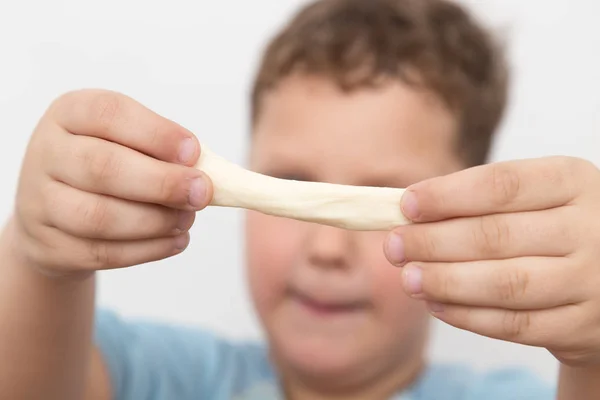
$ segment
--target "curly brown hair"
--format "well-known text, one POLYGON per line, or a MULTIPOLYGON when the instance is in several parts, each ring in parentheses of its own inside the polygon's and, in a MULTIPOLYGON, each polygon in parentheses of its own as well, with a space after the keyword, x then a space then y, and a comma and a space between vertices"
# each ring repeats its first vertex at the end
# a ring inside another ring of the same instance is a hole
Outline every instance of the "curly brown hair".
POLYGON ((290 74, 299 71, 331 78, 344 91, 378 85, 391 78, 432 91, 442 99, 459 121, 459 132, 455 150, 468 167, 487 162, 493 136, 505 112, 508 94, 508 70, 502 49, 492 36, 466 9, 449 0, 318 0, 303 7, 268 44, 261 60, 251 92, 251 117, 253 126, 259 115, 262 96, 290 74))

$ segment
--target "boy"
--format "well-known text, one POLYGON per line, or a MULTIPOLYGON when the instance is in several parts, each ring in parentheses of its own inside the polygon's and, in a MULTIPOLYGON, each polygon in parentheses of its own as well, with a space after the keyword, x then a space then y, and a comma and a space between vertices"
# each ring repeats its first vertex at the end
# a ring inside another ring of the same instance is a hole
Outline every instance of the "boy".
POLYGON ((598 267, 600 172, 586 161, 560 157, 483 165, 505 106, 507 81, 501 56, 488 36, 460 7, 444 0, 318 0, 301 11, 268 47, 255 83, 252 99, 253 132, 250 165, 253 170, 281 178, 410 188, 399 206, 415 223, 389 232, 356 232, 248 212, 246 227, 249 281, 256 308, 267 335, 268 346, 227 342, 206 332, 149 324, 130 324, 105 311, 94 316, 94 271, 131 266, 179 254, 188 244, 195 213, 207 206, 213 193, 210 178, 194 167, 202 148, 193 134, 122 95, 101 91, 69 92, 51 105, 36 129, 24 160, 15 211, 0 240, 2 278, 0 282, 0 393, 7 399, 302 399, 582 399, 600 397, 600 303, 598 267), (563 363, 557 392, 519 371, 478 375, 460 367, 427 366, 424 355, 430 314, 454 326, 500 339, 546 347, 563 363))

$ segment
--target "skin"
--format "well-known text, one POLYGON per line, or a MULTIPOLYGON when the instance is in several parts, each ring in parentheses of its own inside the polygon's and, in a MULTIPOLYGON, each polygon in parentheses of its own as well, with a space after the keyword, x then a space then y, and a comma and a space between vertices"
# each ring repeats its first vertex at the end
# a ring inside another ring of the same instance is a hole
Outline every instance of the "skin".
POLYGON ((599 258, 600 224, 597 218, 591 217, 600 211, 600 172, 592 163, 564 156, 538 159, 512 161, 474 168, 421 182, 413 186, 403 200, 405 213, 417 224, 396 229, 388 238, 386 252, 392 263, 403 267, 404 288, 413 298, 428 301, 436 318, 455 326, 495 338, 528 345, 547 347, 566 367, 595 368, 600 361, 600 340, 598 333, 600 318, 597 263, 599 258))
MULTIPOLYGON (((563 156, 497 163, 466 170, 436 169, 412 153, 397 156, 406 145, 424 157, 451 142, 451 129, 439 131, 434 147, 428 147, 427 128, 433 117, 419 118, 418 96, 397 85, 377 94, 360 92, 355 96, 341 97, 322 81, 312 80, 280 87, 264 105, 274 111, 257 126, 251 162, 254 169, 274 174, 312 173, 302 178, 345 183, 407 185, 410 193, 399 206, 416 223, 385 233, 354 233, 249 213, 247 228, 256 242, 249 241, 249 280, 258 311, 273 345, 273 353, 291 398, 334 398, 355 384, 354 390, 365 398, 381 398, 412 379, 422 360, 390 338, 395 334, 410 341, 426 330, 424 306, 430 304, 430 314, 451 325, 495 338, 545 347, 561 362, 558 399, 597 399, 600 395, 600 274, 596 266, 600 255, 600 171, 587 161, 563 156), (365 306, 352 315, 316 312, 285 291, 292 286, 315 298, 360 300, 365 306), (294 139, 282 126, 289 126, 300 137, 321 131, 311 142, 294 139), (392 128, 408 128, 424 135, 402 135, 403 129, 390 134, 392 128), (355 379, 318 380, 319 373, 355 379), (297 147, 282 144, 275 131, 297 147), (315 357, 312 365, 298 348, 315 357), (355 329, 357 335, 346 335, 344 329, 355 329), (311 107, 307 98, 326 108, 311 107), (385 361, 369 353, 386 354, 385 361), (361 158, 363 152, 373 152, 369 158, 361 158), (401 112, 401 104, 413 111, 401 112), (260 235, 272 238, 270 245, 260 235)), ((213 193, 210 180, 193 167, 202 149, 193 134, 123 95, 99 90, 70 93, 57 99, 43 115, 32 136, 22 166, 14 212, 0 235, 0 320, 11 329, 0 329, 0 393, 11 399, 109 400, 110 384, 100 353, 92 346, 95 270, 127 267, 180 254, 187 245, 195 213, 206 206, 213 193), (192 188, 198 177, 204 189, 192 188)))
POLYGON ((193 224, 196 211, 205 207, 212 195, 211 181, 193 167, 200 153, 200 146, 194 135, 180 126, 154 113, 132 99, 117 93, 97 90, 86 90, 65 94, 52 103, 37 125, 25 154, 18 186, 14 212, 0 235, 0 322, 11 329, 0 329, 0 392, 5 398, 22 399, 77 400, 85 399, 109 400, 110 383, 100 355, 92 346, 95 270, 127 267, 180 254, 189 242, 188 228, 193 224), (201 178, 205 190, 198 190, 195 178, 201 178))

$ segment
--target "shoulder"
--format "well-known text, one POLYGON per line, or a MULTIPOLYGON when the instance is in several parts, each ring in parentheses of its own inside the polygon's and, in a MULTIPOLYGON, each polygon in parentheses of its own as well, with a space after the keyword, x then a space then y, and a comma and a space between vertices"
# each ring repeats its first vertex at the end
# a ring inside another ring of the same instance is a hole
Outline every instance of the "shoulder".
POLYGON ((266 348, 259 343, 247 342, 234 342, 221 337, 207 330, 139 320, 125 320, 115 313, 105 310, 98 310, 96 315, 95 334, 95 342, 101 353, 110 375, 115 400, 141 399, 146 400, 179 399, 183 400, 195 398, 218 399, 229 399, 254 386, 271 384, 274 375, 269 362, 266 348))
POLYGON ((514 400, 554 400, 556 394, 554 386, 543 380, 527 369, 517 368, 504 368, 485 371, 478 371, 462 364, 438 364, 429 367, 418 382, 414 386, 411 400, 422 400, 434 398, 441 400, 476 400, 480 399, 495 400, 509 399, 514 400))

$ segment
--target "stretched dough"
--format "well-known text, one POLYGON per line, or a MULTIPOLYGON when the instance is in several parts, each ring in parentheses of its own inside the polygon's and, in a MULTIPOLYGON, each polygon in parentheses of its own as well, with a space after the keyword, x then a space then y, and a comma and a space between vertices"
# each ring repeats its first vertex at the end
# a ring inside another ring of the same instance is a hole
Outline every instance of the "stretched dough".
POLYGON ((288 180, 276 178, 250 171, 228 161, 202 146, 201 155, 196 167, 206 173, 212 180, 214 192, 210 205, 215 206, 243 208, 257 211, 266 214, 328 225, 352 230, 374 231, 391 229, 411 222, 401 213, 400 201, 405 189, 357 186, 288 180))

